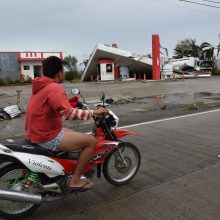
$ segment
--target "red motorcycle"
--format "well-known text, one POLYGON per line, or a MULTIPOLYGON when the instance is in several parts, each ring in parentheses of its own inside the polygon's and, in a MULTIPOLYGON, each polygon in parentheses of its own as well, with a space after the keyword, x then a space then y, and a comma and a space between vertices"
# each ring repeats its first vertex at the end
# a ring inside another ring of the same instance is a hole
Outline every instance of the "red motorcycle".
MULTIPOLYGON (((76 165, 80 151, 67 152, 57 151, 50 151, 33 144, 19 140, 7 139, 0 142, 0 155, 1 159, 8 163, 0 169, 0 217, 7 219, 16 219, 27 215, 33 212, 43 202, 49 202, 58 200, 72 193, 82 192, 82 190, 72 191, 68 191, 68 182, 76 165)), ((97 138, 97 145, 93 156, 85 169, 82 178, 94 178, 95 171, 100 179, 102 171, 107 181, 112 184, 119 186, 127 183, 135 176, 139 169, 141 160, 140 152, 136 146, 131 143, 121 141, 118 139, 128 135, 136 135, 131 131, 117 128, 119 118, 109 109, 109 113, 97 117, 93 117, 94 121, 94 127, 92 134, 97 138)), ((101 101, 98 106, 106 107, 105 96, 106 95, 102 94, 101 101)), ((80 104, 80 108, 89 109, 83 98, 84 101, 80 104)), ((78 88, 71 91, 75 95, 80 95, 78 88)))

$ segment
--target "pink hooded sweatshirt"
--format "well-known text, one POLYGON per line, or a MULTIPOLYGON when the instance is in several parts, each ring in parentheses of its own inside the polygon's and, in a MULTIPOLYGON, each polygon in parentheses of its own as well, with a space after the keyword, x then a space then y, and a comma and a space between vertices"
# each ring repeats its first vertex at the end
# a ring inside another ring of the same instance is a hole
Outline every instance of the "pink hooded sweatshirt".
POLYGON ((40 143, 49 141, 55 138, 59 133, 62 129, 62 120, 69 119, 75 119, 88 120, 93 114, 93 110, 81 110, 73 108, 68 101, 66 92, 54 79, 47 77, 38 77, 32 81, 32 95, 29 100, 26 111, 25 129, 26 133, 26 138, 33 143, 40 143))

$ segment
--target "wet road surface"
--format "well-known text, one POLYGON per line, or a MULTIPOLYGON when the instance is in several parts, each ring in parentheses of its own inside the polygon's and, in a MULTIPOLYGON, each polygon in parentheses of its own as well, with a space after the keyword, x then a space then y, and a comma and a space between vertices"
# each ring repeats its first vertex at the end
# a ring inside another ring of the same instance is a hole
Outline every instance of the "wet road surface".
POLYGON ((162 121, 130 128, 142 137, 130 137, 125 140, 130 141, 139 147, 142 157, 142 162, 139 173, 129 184, 119 187, 113 186, 104 179, 96 179, 94 188, 89 192, 73 195, 67 198, 56 202, 43 204, 31 217, 25 218, 35 220, 64 219, 101 219, 185 219, 220 219, 220 160, 218 156, 220 153, 219 135, 220 125, 219 121, 220 115, 220 110, 204 114, 170 120, 162 121))
MULTIPOLYGON (((73 195, 61 201, 44 204, 30 217, 26 218, 35 220, 62 219, 166 219, 220 219, 220 179, 219 175, 220 167, 218 155, 220 154, 219 134, 220 126, 219 120, 220 112, 213 113, 171 120, 138 126, 131 128, 142 136, 125 139, 132 142, 138 146, 142 155, 142 164, 138 174, 127 186, 116 187, 109 184, 104 178, 95 180, 94 189, 89 192, 73 195)), ((119 98, 135 97, 139 98, 135 102, 111 107, 114 112, 120 116, 120 126, 146 121, 203 111, 219 108, 220 95, 220 78, 191 80, 172 82, 141 83, 91 84, 64 84, 66 91, 73 87, 78 87, 89 101, 97 100, 101 91, 105 91, 108 97, 119 98), (189 110, 188 105, 195 102, 201 108, 195 111, 189 110), (160 109, 161 102, 165 102, 167 106, 165 110, 160 109)), ((18 136, 24 134, 24 115, 20 118, 0 122, 0 137, 18 136)), ((0 87, 0 105, 14 104, 17 87, 0 87)), ((79 122, 70 126, 79 131, 91 131, 92 121, 84 123, 79 122)), ((24 109, 31 91, 30 86, 25 86, 20 106, 24 109)))
MULTIPOLYGON (((208 79, 196 79, 169 81, 159 81, 143 83, 143 82, 116 82, 84 83, 70 83, 66 82, 62 84, 69 96, 71 98, 70 90, 75 87, 79 88, 82 94, 88 102, 95 102, 99 100, 100 93, 104 91, 107 99, 111 97, 115 100, 122 98, 136 98, 135 102, 115 106, 111 106, 112 110, 120 117, 120 124, 121 126, 138 122, 185 114, 189 113, 187 110, 189 104, 196 103, 199 105, 199 111, 201 111, 220 106, 220 77, 215 76, 215 77, 208 79), (161 111, 160 107, 163 103, 167 104, 165 111, 161 111)), ((16 90, 22 89, 19 105, 20 108, 23 113, 22 116, 11 120, 0 121, 0 138, 24 135, 24 121, 26 105, 31 94, 31 85, 22 85, 18 86, 0 86, 0 107, 16 104, 17 100, 16 94, 17 94, 16 90)), ((74 130, 86 132, 91 131, 92 121, 85 123, 80 122, 72 123, 66 122, 65 126, 74 130)))

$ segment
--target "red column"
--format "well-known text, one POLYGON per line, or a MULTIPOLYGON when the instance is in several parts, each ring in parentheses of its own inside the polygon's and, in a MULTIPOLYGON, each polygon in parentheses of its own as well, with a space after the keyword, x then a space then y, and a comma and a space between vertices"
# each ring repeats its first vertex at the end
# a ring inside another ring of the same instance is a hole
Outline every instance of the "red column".
POLYGON ((152 35, 152 74, 153 80, 160 80, 160 42, 159 35, 152 35))
POLYGON ((19 76, 20 80, 21 82, 22 80, 22 70, 21 59, 20 61, 21 57, 21 53, 19 52, 18 51, 18 56, 19 68, 19 72, 20 78, 19 76))
POLYGON ((61 51, 60 53, 60 59, 62 60, 63 59, 63 55, 61 51))

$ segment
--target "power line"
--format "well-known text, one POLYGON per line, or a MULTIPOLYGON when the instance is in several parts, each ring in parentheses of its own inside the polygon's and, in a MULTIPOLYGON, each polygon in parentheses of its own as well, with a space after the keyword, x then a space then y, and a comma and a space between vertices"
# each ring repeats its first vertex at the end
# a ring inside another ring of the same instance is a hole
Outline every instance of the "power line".
MULTIPOLYGON (((220 17, 220 15, 218 14, 208 12, 203 10, 192 8, 178 4, 176 4, 172 2, 172 3, 166 0, 157 0, 155 1, 164 2, 162 3, 167 4, 174 5, 174 6, 186 9, 193 11, 196 11, 201 13, 206 14, 217 17, 220 17)), ((152 0, 150 1, 154 1, 156 0, 152 0)))
POLYGON ((191 1, 187 0, 178 0, 182 2, 187 2, 188 3, 200 5, 208 7, 216 8, 220 8, 219 6, 210 5, 196 2, 191 1))
POLYGON ((201 0, 201 1, 214 3, 219 4, 220 4, 220 2, 218 1, 206 0, 201 0))

